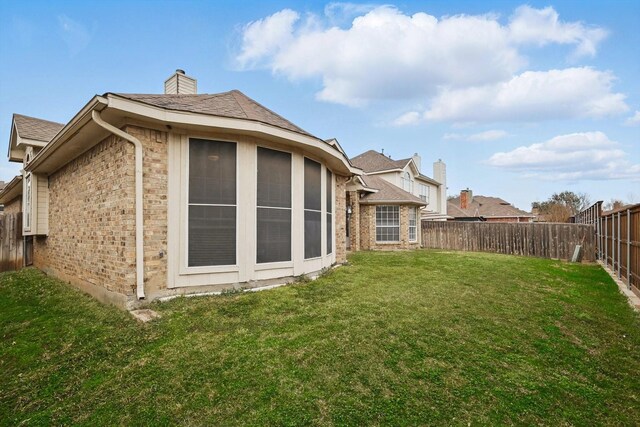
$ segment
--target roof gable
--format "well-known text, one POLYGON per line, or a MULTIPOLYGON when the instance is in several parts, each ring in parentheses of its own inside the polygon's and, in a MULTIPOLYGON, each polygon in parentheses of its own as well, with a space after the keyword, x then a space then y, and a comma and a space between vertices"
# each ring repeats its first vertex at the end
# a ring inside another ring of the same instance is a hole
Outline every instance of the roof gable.
POLYGON ((64 127, 64 124, 27 116, 14 113, 13 118, 14 125, 20 137, 24 139, 30 139, 47 143, 64 127))
POLYGON ((377 192, 364 195, 360 198, 361 203, 370 204, 390 203, 405 204, 410 204, 424 206, 427 204, 419 198, 415 196, 379 177, 374 175, 365 175, 361 177, 367 187, 378 190, 377 192))
POLYGON ((9 161, 22 162, 27 146, 42 147, 54 138, 64 126, 63 124, 18 114, 13 114, 11 132, 8 147, 8 155, 9 161))
POLYGON ((407 163, 401 164, 399 163, 403 161, 395 161, 384 155, 374 150, 369 150, 351 159, 350 159, 353 165, 361 169, 366 173, 395 169, 402 169, 407 163))

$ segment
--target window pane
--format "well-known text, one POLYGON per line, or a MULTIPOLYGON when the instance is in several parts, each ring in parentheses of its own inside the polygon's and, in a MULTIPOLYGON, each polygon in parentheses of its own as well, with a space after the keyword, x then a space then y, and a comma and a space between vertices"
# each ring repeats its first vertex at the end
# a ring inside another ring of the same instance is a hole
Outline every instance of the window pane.
POLYGON ((189 206, 188 245, 188 266, 234 265, 236 261, 236 207, 222 206, 189 206))
POLYGON ((327 235, 326 236, 327 246, 326 250, 327 254, 331 254, 332 252, 333 235, 332 224, 332 215, 327 213, 326 218, 326 231, 327 235))
POLYGON ((304 166, 304 197, 305 201, 304 208, 306 209, 321 210, 321 168, 320 164, 305 157, 304 166))
POLYGON ((291 260, 291 209, 257 208, 257 263, 279 262, 291 260))
POLYGON ((304 215, 305 229, 305 259, 317 257, 321 256, 321 212, 311 211, 305 211, 304 215))
POLYGON ((376 206, 376 241, 381 242, 394 242, 399 241, 399 206, 376 206))
POLYGON ((236 143, 196 139, 190 139, 189 146, 189 203, 196 204, 236 204, 236 143))
POLYGON ((257 156, 257 206, 284 207, 291 208, 291 154, 289 153, 258 147, 257 156))

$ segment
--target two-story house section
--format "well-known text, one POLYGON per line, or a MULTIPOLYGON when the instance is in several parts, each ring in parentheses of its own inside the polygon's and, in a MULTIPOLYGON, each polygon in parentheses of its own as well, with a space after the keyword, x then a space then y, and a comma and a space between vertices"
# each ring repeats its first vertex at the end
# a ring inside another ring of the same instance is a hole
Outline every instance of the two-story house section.
POLYGON ((433 163, 433 178, 421 173, 421 157, 416 153, 412 157, 399 160, 394 160, 389 156, 374 150, 370 150, 350 159, 353 165, 363 170, 366 176, 377 176, 409 193, 420 198, 427 205, 421 209, 421 220, 447 220, 446 170, 446 165, 440 159, 433 163))

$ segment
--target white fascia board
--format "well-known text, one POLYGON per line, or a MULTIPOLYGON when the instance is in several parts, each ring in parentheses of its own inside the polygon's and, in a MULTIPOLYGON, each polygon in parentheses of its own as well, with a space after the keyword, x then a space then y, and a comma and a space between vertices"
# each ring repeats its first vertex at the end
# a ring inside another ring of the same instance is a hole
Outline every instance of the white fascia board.
POLYGON ((200 126, 247 133, 259 133, 271 136, 286 141, 294 142, 303 146, 312 147, 335 159, 339 160, 343 167, 343 172, 360 176, 363 172, 359 169, 352 166, 338 148, 332 146, 324 141, 274 126, 250 120, 222 117, 196 113, 168 110, 119 97, 112 94, 107 94, 108 108, 126 113, 133 114, 175 126, 185 125, 200 126))
POLYGON ((392 168, 394 169, 389 169, 371 172, 367 172, 366 174, 368 175, 372 175, 383 174, 393 172, 401 172, 404 170, 400 168, 392 168))
POLYGON ((48 143, 45 141, 35 140, 33 139, 23 138, 18 135, 17 139, 16 146, 22 146, 20 145, 39 147, 43 147, 48 143))
POLYGON ((36 172, 39 165, 50 155, 54 152, 76 133, 83 126, 91 120, 91 111, 102 105, 106 107, 107 101, 105 98, 96 95, 55 135, 49 143, 45 145, 25 168, 26 171, 31 171, 36 172))

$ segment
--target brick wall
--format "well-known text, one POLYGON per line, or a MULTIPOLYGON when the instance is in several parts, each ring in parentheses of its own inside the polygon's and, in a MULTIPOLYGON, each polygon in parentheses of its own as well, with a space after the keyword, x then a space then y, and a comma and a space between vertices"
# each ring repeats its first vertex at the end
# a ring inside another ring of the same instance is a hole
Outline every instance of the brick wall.
MULTIPOLYGON (((380 243, 376 242, 376 205, 360 205, 360 248, 363 250, 387 250, 410 249, 415 249, 420 247, 419 242, 409 242, 408 230, 409 220, 409 206, 400 206, 400 242, 396 243, 380 243)), ((420 222, 418 218, 416 233, 420 232, 419 231, 420 222)))
POLYGON ((167 203, 168 181, 168 151, 167 147, 168 133, 134 126, 127 126, 125 131, 140 140, 143 146, 143 179, 144 195, 143 199, 144 213, 144 276, 145 288, 148 293, 162 289, 166 289, 167 285, 167 203))
POLYGON ((120 294, 132 295, 135 281, 134 175, 134 151, 132 145, 111 135, 88 151, 49 176, 49 236, 37 236, 34 241, 34 265, 47 272, 78 285, 92 284, 120 294))
POLYGON ((346 262, 346 183, 349 178, 347 177, 336 175, 336 197, 335 216, 336 214, 335 223, 336 260, 336 263, 342 263, 346 262))
MULTIPOLYGON (((133 145, 115 136, 110 136, 82 155, 69 163, 49 177, 49 236, 38 236, 34 243, 34 265, 47 272, 78 285, 90 284, 132 298, 135 294, 136 277, 135 230, 135 162, 133 145)), ((167 133, 133 126, 127 126, 125 131, 139 139, 143 143, 144 235, 145 286, 155 289, 166 288, 167 166, 167 133)))
POLYGON ((349 221, 349 228, 350 232, 349 241, 351 251, 360 251, 360 209, 359 196, 357 191, 350 191, 348 195, 348 202, 351 208, 351 213, 349 221))

